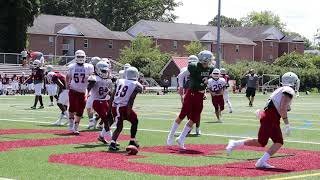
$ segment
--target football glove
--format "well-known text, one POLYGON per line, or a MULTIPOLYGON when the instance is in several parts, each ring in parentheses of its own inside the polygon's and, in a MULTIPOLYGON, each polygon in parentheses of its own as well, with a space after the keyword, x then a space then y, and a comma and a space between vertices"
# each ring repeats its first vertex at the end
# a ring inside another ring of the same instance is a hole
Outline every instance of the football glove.
POLYGON ((291 134, 291 129, 290 124, 286 124, 284 127, 284 131, 287 136, 290 136, 291 134))

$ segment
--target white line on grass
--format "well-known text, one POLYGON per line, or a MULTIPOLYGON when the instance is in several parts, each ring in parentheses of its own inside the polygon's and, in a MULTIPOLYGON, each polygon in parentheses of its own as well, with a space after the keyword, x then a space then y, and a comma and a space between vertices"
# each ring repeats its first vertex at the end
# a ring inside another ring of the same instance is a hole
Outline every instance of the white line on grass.
MULTIPOLYGON (((241 139, 246 138, 253 138, 251 137, 240 136, 232 135, 214 134, 203 134, 201 135, 208 136, 218 137, 231 138, 237 138, 241 139)), ((51 124, 51 122, 35 121, 20 120, 4 119, 0 119, 0 121, 18 122, 32 123, 47 124, 51 124)), ((320 142, 301 141, 290 140, 283 140, 286 142, 293 143, 310 144, 316 145, 320 145, 320 142)), ((169 131, 163 130, 145 129, 137 129, 140 131, 154 132, 169 133, 169 131)), ((84 125, 80 124, 80 126, 85 127, 87 127, 87 125, 84 125)), ((130 128, 124 128, 122 129, 130 130, 130 128)), ((176 133, 180 133, 182 132, 178 132, 176 133)))

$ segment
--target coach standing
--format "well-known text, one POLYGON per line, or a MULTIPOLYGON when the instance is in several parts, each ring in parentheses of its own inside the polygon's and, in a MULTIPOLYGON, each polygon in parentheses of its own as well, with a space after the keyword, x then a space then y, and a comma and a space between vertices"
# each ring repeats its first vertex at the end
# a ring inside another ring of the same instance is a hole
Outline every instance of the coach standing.
POLYGON ((249 102, 249 106, 252 107, 253 105, 253 103, 257 87, 258 87, 258 75, 256 75, 254 69, 252 69, 248 72, 247 72, 245 76, 246 80, 246 88, 247 86, 246 93, 246 97, 248 98, 249 102))

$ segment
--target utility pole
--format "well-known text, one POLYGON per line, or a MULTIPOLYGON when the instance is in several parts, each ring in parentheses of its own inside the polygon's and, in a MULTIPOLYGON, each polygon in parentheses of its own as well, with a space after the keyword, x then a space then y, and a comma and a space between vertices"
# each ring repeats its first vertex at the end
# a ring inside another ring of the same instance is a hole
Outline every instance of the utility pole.
POLYGON ((220 36, 221 32, 220 33, 221 19, 221 0, 218 0, 218 10, 217 25, 217 51, 216 64, 216 68, 219 68, 220 70, 221 56, 221 40, 220 36))

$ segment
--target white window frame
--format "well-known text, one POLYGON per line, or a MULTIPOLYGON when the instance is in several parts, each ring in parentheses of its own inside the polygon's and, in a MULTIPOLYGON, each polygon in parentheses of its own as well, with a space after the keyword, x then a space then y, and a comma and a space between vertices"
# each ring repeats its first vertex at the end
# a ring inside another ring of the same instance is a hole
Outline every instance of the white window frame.
POLYGON ((107 48, 109 49, 113 49, 113 42, 114 44, 113 40, 107 40, 107 48))
POLYGON ((53 36, 49 36, 48 39, 49 47, 54 47, 54 37, 53 36))
POLYGON ((84 48, 89 48, 89 39, 84 39, 84 48))
POLYGON ((240 51, 240 45, 236 45, 235 50, 238 54, 240 51))
POLYGON ((173 49, 178 49, 178 41, 174 40, 172 45, 173 49))

